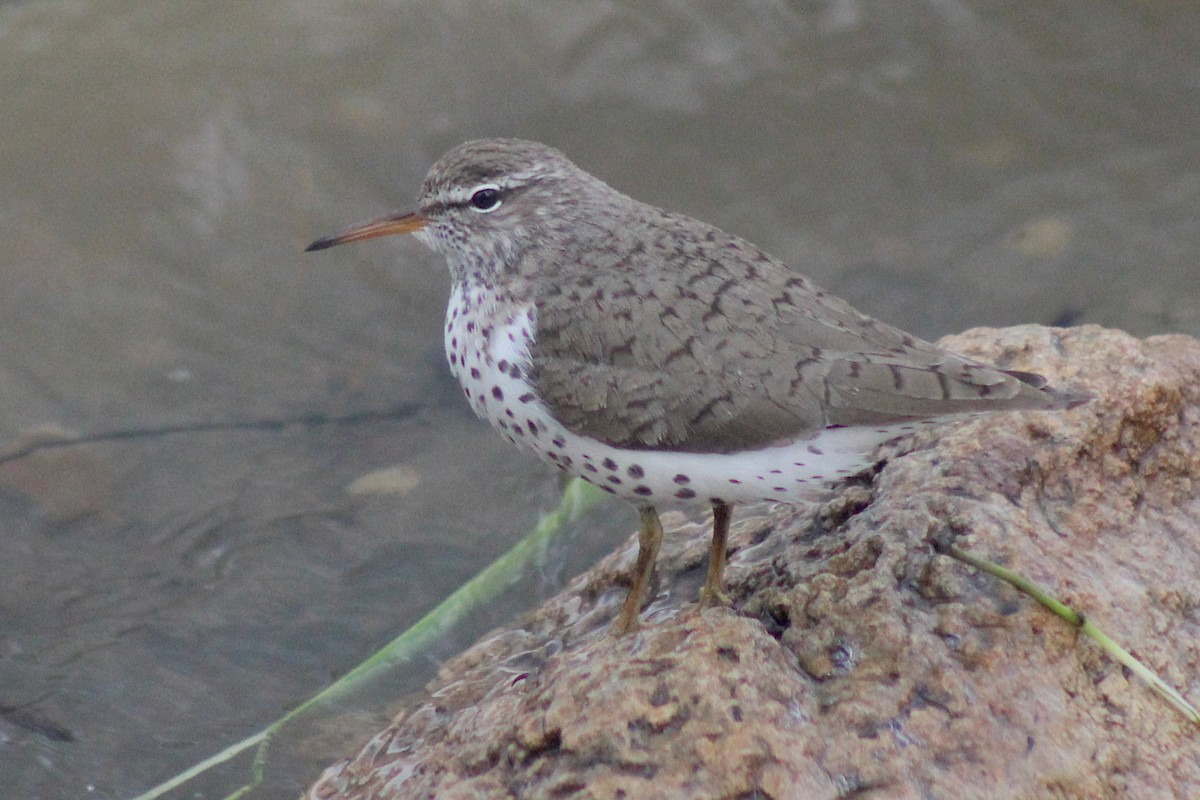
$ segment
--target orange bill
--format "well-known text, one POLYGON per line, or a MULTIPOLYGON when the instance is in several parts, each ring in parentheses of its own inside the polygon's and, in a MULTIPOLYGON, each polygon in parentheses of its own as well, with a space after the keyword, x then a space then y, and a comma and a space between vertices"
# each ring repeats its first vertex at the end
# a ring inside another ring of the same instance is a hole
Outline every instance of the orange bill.
POLYGON ((332 235, 315 240, 305 248, 305 252, 320 250, 344 243, 397 234, 409 234, 421 229, 429 222, 428 218, 418 212, 408 213, 393 212, 368 221, 351 225, 332 235))

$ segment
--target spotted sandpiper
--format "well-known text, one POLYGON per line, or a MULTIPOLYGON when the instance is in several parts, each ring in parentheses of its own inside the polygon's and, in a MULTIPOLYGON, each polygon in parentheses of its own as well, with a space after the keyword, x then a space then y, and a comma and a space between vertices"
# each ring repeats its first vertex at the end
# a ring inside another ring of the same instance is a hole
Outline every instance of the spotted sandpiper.
POLYGON ((663 536, 657 506, 698 503, 712 506, 713 536, 701 602, 720 601, 732 503, 757 501, 809 502, 826 494, 832 484, 874 465, 877 446, 924 426, 994 411, 1068 409, 1091 399, 1086 394, 1050 388, 1040 375, 995 367, 963 357, 864 315, 754 245, 711 225, 634 200, 587 173, 550 146, 518 139, 482 139, 461 144, 438 159, 425 178, 416 212, 388 214, 314 241, 307 251, 390 234, 410 233, 446 259, 454 282, 444 331, 448 363, 474 410, 510 440, 566 471, 634 504, 640 512, 639 550, 630 588, 613 626, 616 634, 634 630, 663 536))

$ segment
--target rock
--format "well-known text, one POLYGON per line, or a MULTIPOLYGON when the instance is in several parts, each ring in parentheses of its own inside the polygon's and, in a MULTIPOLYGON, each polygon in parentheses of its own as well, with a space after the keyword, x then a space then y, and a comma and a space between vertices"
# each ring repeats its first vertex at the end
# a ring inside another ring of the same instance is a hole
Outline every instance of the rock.
POLYGON ((1066 413, 1010 413, 966 422, 891 447, 882 468, 847 485, 821 507, 782 506, 736 509, 729 570, 731 608, 698 609, 693 602, 703 571, 709 525, 674 516, 659 565, 658 594, 638 635, 613 640, 606 629, 624 591, 634 543, 603 561, 516 629, 496 632, 444 666, 425 696, 351 758, 331 767, 309 793, 310 798, 842 798, 1162 798, 1200 796, 1200 757, 1193 725, 1066 624, 1012 588, 934 551, 933 542, 946 539, 1034 579, 1089 617, 1194 702, 1200 700, 1200 344, 1181 335, 1140 339, 1095 327, 1059 330, 1030 327, 970 331, 941 342, 961 352, 1097 394, 1096 402, 1066 413))

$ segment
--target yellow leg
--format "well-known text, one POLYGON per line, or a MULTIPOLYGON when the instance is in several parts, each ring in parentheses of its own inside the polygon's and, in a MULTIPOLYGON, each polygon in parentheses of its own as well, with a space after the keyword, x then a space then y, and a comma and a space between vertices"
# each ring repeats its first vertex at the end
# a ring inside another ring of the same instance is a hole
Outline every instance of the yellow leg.
POLYGON ((655 509, 649 506, 640 507, 639 549, 630 588, 612 628, 614 634, 620 636, 636 630, 642 601, 649 585, 663 537, 663 530, 655 509))
POLYGON ((701 605, 727 604, 729 600, 723 591, 723 572, 726 561, 727 540, 731 517, 731 507, 722 501, 714 501, 712 505, 713 519, 713 533, 705 582, 701 590, 700 599, 701 605))

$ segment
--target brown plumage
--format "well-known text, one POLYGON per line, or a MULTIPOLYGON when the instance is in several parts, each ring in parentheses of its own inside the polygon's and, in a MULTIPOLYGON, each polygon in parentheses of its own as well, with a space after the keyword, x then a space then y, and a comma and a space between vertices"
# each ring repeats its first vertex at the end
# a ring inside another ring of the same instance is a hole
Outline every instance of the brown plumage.
POLYGON ((416 213, 387 215, 312 243, 309 250, 392 233, 411 233, 446 258, 455 283, 445 327, 447 358, 474 409, 510 439, 560 467, 638 505, 641 519, 640 546, 634 581, 614 628, 620 633, 634 628, 662 535, 654 507, 661 502, 710 502, 714 513, 714 536, 703 600, 719 600, 731 503, 759 499, 799 501, 817 497, 830 483, 869 466, 876 446, 928 422, 998 411, 1065 409, 1090 400, 1086 394, 1050 388, 1038 375, 1000 369, 957 355, 862 314, 747 241, 695 220, 635 201, 581 170, 556 150, 533 141, 494 139, 469 142, 450 151, 429 170, 416 213))
POLYGON ((627 200, 612 236, 590 226, 574 230, 569 241, 539 240, 523 254, 530 263, 548 263, 556 250, 604 253, 602 270, 564 270, 531 288, 537 311, 537 336, 531 347, 532 381, 557 417, 572 431, 624 447, 724 453, 792 440, 831 425, 888 425, 915 419, 1002 410, 1066 408, 1083 400, 1083 396, 1046 387, 1039 375, 997 369, 957 355, 862 314, 748 242, 708 225, 627 200))

